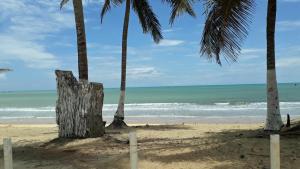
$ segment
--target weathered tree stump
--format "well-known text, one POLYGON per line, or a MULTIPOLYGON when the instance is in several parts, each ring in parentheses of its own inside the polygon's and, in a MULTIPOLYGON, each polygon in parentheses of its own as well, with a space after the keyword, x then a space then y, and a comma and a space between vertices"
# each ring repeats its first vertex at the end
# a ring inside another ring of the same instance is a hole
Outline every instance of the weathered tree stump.
POLYGON ((102 119, 102 111, 104 94, 103 91, 103 85, 100 83, 94 83, 83 80, 78 82, 77 80, 73 75, 71 71, 66 71, 56 70, 55 73, 56 73, 57 87, 58 99, 56 105, 56 121, 59 127, 59 137, 75 138, 98 137, 104 135, 104 130, 105 124, 102 119))

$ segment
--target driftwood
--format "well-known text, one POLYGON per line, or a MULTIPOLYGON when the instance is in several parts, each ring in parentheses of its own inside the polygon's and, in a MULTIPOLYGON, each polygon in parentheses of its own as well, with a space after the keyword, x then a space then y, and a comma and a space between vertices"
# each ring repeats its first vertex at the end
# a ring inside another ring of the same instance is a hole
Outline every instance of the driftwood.
POLYGON ((104 135, 104 128, 105 124, 102 119, 102 111, 104 94, 103 91, 103 85, 100 83, 90 83, 84 80, 78 82, 73 75, 71 71, 66 71, 56 70, 57 86, 58 99, 56 105, 56 121, 59 127, 59 137, 64 137, 73 138, 98 137, 104 135))

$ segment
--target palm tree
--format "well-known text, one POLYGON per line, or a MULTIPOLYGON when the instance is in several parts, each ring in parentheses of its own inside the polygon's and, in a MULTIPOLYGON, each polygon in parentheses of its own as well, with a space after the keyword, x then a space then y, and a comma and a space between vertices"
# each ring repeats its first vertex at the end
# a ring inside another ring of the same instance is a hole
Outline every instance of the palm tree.
MULTIPOLYGON (((79 79, 82 80, 88 80, 88 64, 87 55, 86 40, 85 27, 84 20, 84 16, 83 9, 82 0, 73 0, 74 13, 75 17, 76 29, 77 36, 77 40, 78 60, 78 67, 79 79)), ((60 5, 60 9, 61 8, 70 0, 62 0, 60 5)))
MULTIPOLYGON (((120 96, 117 110, 114 116, 114 120, 109 127, 114 128, 121 128, 125 126, 124 117, 125 90, 126 86, 126 78, 127 44, 127 40, 128 30, 130 15, 130 7, 132 6, 133 9, 137 14, 144 33, 148 33, 150 32, 155 43, 159 43, 162 38, 160 24, 147 0, 105 0, 101 13, 101 23, 103 20, 103 18, 107 11, 111 8, 111 4, 117 6, 121 5, 125 1, 126 1, 125 14, 123 26, 122 45, 122 54, 121 75, 121 79, 120 96)), ((195 0, 163 0, 161 1, 170 4, 172 9, 170 19, 170 24, 174 24, 173 23, 176 17, 184 13, 187 13, 192 16, 196 16, 192 8, 192 4, 195 0)))
MULTIPOLYGON (((217 63, 221 65, 220 53, 224 55, 226 61, 231 61, 235 62, 240 53, 243 40, 247 36, 250 19, 254 10, 254 0, 206 0, 205 4, 207 16, 201 42, 201 51, 202 55, 206 55, 209 59, 214 59, 217 63)), ((276 15, 276 0, 268 0, 267 32, 267 106, 267 118, 265 128, 265 130, 280 130, 283 123, 280 115, 278 94, 276 78, 275 63, 275 44, 274 39, 276 15)))
POLYGON ((281 117, 279 105, 279 100, 277 84, 276 75, 275 54, 275 30, 276 16, 276 12, 277 0, 268 0, 267 24, 267 29, 266 27, 267 35, 267 117, 265 126, 265 130, 280 130, 283 125, 283 123, 281 117))
POLYGON ((120 96, 117 110, 114 116, 114 120, 110 125, 110 127, 115 128, 121 128, 125 126, 124 117, 125 90, 126 86, 126 73, 127 51, 127 43, 128 31, 130 15, 131 6, 137 14, 144 33, 148 33, 150 32, 153 38, 154 42, 158 43, 162 39, 161 28, 160 24, 157 18, 148 2, 148 0, 105 0, 102 10, 101 15, 101 23, 106 12, 111 8, 111 3, 117 6, 121 5, 125 1, 126 1, 125 14, 123 26, 122 43, 122 50, 121 73, 121 79, 120 96))

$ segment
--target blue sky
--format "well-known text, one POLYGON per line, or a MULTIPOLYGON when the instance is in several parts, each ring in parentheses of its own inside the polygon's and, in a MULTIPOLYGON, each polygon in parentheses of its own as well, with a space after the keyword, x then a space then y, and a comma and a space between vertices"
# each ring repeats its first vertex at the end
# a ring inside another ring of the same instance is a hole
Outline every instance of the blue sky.
MULTIPOLYGON (((199 45, 204 21, 202 4, 200 3, 194 7, 197 12, 197 19, 185 15, 178 18, 172 28, 168 24, 170 10, 167 5, 163 5, 157 0, 151 0, 150 2, 162 25, 164 40, 158 45, 153 42, 150 35, 143 34, 135 14, 131 12, 128 43, 128 73, 127 86, 158 86, 191 85, 265 83, 266 67, 265 51, 266 0, 256 0, 256 11, 250 28, 249 35, 244 44, 242 52, 237 63, 228 64, 224 63, 222 67, 199 56, 199 45)), ((59 11, 59 0, 0 0, 0 67, 13 69, 14 71, 0 75, 0 90, 42 90, 55 89, 55 82, 54 69, 72 70, 77 77, 77 56, 75 26, 71 2, 59 11)), ((118 87, 120 82, 121 35, 124 11, 124 7, 115 7, 107 14, 102 25, 100 23, 101 0, 85 0, 84 5, 88 50, 89 69, 90 81, 102 82, 105 87, 118 87)), ((278 0, 277 28, 276 37, 277 70, 279 82, 299 82, 300 64, 300 17, 299 13, 300 5, 300 0, 278 0)))

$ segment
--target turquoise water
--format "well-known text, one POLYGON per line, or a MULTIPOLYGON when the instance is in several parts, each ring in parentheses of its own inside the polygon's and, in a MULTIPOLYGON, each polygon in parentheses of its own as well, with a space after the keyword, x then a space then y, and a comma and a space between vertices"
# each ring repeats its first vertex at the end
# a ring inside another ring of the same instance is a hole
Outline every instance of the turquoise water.
MULTIPOLYGON (((126 94, 126 101, 125 112, 127 117, 171 117, 180 118, 191 117, 214 118, 251 117, 265 117, 266 111, 266 98, 265 85, 258 84, 254 85, 226 85, 204 86, 161 87, 128 88, 126 94)), ((55 112, 56 91, 20 91, 16 92, 0 92, 0 119, 37 118, 55 118, 55 112)), ((300 116, 300 84, 279 84, 280 101, 281 111, 284 116, 287 112, 293 116, 300 116)), ((103 113, 104 117, 112 117, 117 106, 117 102, 119 93, 119 89, 105 89, 105 93, 103 113)))

